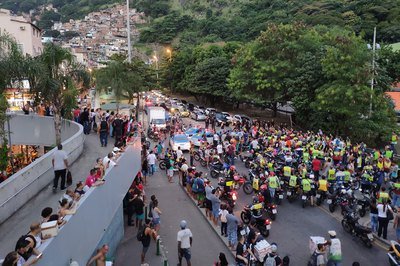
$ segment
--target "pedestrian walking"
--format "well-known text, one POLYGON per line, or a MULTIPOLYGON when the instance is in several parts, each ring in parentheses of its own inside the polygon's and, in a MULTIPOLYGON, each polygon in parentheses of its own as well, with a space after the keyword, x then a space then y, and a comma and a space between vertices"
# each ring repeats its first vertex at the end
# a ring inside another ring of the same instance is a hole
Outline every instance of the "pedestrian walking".
POLYGON ((153 175, 155 173, 156 167, 156 160, 157 160, 156 156, 152 150, 151 150, 148 156, 147 155, 147 159, 149 166, 149 175, 153 175))
POLYGON ((152 220, 152 224, 154 229, 158 234, 158 232, 160 228, 160 216, 162 213, 158 206, 158 201, 156 198, 153 202, 152 200, 152 207, 150 211, 151 212, 152 220))
POLYGON ((370 220, 371 228, 372 232, 377 233, 378 229, 378 214, 377 203, 375 198, 374 197, 371 201, 370 206, 370 220))
POLYGON ((65 190, 66 173, 68 166, 68 157, 65 151, 62 150, 63 146, 59 144, 56 151, 54 152, 52 160, 52 164, 54 171, 55 177, 54 175, 53 186, 53 190, 57 190, 59 178, 61 178, 61 182, 60 186, 61 190, 65 190))
POLYGON ((391 219, 393 219, 393 211, 389 204, 388 205, 386 201, 382 201, 384 202, 378 204, 377 206, 378 212, 378 237, 381 237, 383 234, 383 238, 386 239, 387 239, 387 232, 388 224, 391 219))
POLYGON ((147 177, 149 169, 148 161, 147 158, 145 158, 142 163, 142 176, 144 185, 147 185, 147 177))
POLYGON ((97 254, 90 259, 87 263, 86 265, 88 266, 93 264, 93 262, 96 262, 96 266, 105 266, 106 264, 106 256, 109 250, 109 246, 105 244, 99 249, 98 248, 97 254))
POLYGON ((182 258, 186 258, 187 266, 191 266, 191 251, 190 249, 192 245, 193 239, 192 233, 190 229, 187 228, 187 223, 184 219, 180 222, 180 226, 181 230, 177 232, 178 250, 178 259, 179 261, 178 266, 182 266, 182 258))
POLYGON ((219 214, 219 216, 221 223, 221 236, 223 236, 227 237, 227 219, 226 217, 228 213, 229 213, 227 209, 227 205, 226 204, 222 204, 221 207, 219 214))
POLYGON ((235 246, 237 242, 237 232, 239 221, 237 217, 233 214, 233 212, 232 208, 229 207, 228 210, 228 214, 226 215, 227 225, 228 245, 228 247, 232 249, 233 250, 235 250, 235 246))
POLYGON ((106 117, 103 115, 101 119, 100 125, 98 129, 98 133, 100 138, 101 147, 107 147, 107 142, 108 138, 109 130, 108 124, 106 120, 106 117))
POLYGON ((152 229, 151 228, 151 221, 150 219, 146 219, 144 228, 139 228, 138 231, 137 239, 142 243, 141 264, 143 266, 147 265, 148 266, 150 264, 145 263, 145 257, 150 245, 151 241, 151 237, 153 236, 153 240, 157 238, 157 233, 152 229))
POLYGON ((330 235, 330 240, 327 242, 329 246, 328 261, 327 266, 341 266, 342 256, 341 246, 341 242, 336 236, 336 232, 332 230, 330 231, 328 231, 329 237, 330 235))

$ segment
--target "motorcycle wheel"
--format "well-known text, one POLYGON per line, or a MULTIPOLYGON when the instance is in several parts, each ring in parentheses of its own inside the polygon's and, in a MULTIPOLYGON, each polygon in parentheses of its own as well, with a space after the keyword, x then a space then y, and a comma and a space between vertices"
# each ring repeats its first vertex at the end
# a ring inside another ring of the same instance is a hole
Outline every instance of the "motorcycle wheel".
POLYGON ((207 162, 204 160, 202 158, 200 162, 201 166, 206 167, 207 166, 207 162))
POLYGON ((276 199, 276 204, 279 205, 281 205, 282 201, 279 197, 276 199))
POLYGON ((306 206, 306 201, 304 200, 302 200, 302 208, 305 208, 306 206))
POLYGON ((243 222, 243 223, 248 224, 250 223, 250 219, 246 213, 242 211, 241 214, 241 218, 243 222))
POLYGON ((151 144, 150 142, 151 141, 146 141, 145 144, 149 149, 151 144))
POLYGON ((194 155, 194 159, 195 161, 199 161, 201 157, 200 157, 198 153, 195 153, 194 155))
POLYGON ((287 197, 289 198, 288 199, 289 203, 292 203, 294 201, 295 197, 292 195, 287 197))
POLYGON ((360 209, 359 212, 360 217, 364 217, 366 213, 366 210, 364 209, 360 209))
POLYGON ((335 205, 331 204, 329 204, 329 210, 332 214, 335 210, 335 205))
POLYGON ((275 221, 276 219, 276 214, 271 213, 270 217, 272 221, 275 221))
POLYGON ((247 160, 245 163, 245 167, 248 168, 250 168, 250 164, 247 160))
POLYGON ((161 170, 165 170, 166 168, 165 162, 163 161, 159 163, 159 167, 161 170))
POLYGON ((341 223, 343 228, 347 233, 351 233, 352 231, 352 230, 349 224, 344 220, 342 220, 341 223))
POLYGON ((212 170, 210 174, 212 178, 216 179, 218 176, 218 172, 214 170, 212 170))
POLYGON ((322 202, 321 197, 317 199, 316 204, 318 206, 320 206, 322 202))
POLYGON ((252 184, 248 181, 244 183, 243 186, 243 190, 245 194, 249 195, 253 193, 253 189, 252 184))
POLYGON ((364 244, 367 246, 365 247, 372 248, 373 244, 372 246, 372 241, 368 240, 370 239, 365 239, 364 242, 364 244))
POLYGON ((267 230, 264 226, 260 229, 260 233, 265 237, 268 237, 269 235, 269 230, 267 230))
POLYGON ((360 183, 357 179, 357 181, 354 181, 353 184, 352 189, 354 190, 358 190, 360 187, 360 183))

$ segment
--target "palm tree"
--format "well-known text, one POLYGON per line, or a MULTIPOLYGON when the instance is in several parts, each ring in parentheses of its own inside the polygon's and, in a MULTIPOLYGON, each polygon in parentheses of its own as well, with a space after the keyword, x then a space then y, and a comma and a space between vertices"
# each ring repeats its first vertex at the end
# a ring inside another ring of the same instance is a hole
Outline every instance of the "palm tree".
POLYGON ((75 62, 73 55, 66 49, 53 44, 46 44, 43 52, 39 57, 28 60, 29 66, 26 67, 28 80, 29 80, 32 92, 45 103, 53 106, 55 132, 56 136, 56 145, 61 144, 61 129, 62 113, 68 114, 72 108, 76 105, 76 97, 78 93, 77 85, 88 86, 89 79, 88 74, 83 66, 75 62))

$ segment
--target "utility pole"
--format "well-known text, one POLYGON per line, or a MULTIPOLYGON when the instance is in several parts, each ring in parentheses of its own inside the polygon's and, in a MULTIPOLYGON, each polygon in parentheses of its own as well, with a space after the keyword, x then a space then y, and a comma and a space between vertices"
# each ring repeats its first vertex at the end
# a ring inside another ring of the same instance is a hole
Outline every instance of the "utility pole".
POLYGON ((372 70, 371 87, 370 101, 369 114, 370 119, 372 116, 372 104, 373 100, 374 86, 375 66, 375 60, 376 42, 376 27, 374 27, 373 41, 373 45, 372 49, 373 53, 372 62, 372 70))
POLYGON ((129 0, 126 0, 127 12, 127 31, 128 49, 128 61, 130 64, 132 59, 131 54, 131 36, 130 21, 130 15, 129 0))

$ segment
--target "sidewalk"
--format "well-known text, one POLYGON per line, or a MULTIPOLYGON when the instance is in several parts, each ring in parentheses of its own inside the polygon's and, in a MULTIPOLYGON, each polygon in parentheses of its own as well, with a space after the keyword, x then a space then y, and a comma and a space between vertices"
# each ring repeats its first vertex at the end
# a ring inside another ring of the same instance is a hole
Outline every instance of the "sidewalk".
MULTIPOLYGON (((1 225, 0 226, 0 237, 1 241, 0 250, 0 257, 5 257, 5 255, 14 250, 16 242, 20 236, 26 234, 29 230, 31 223, 38 222, 42 219, 40 215, 42 209, 46 207, 52 207, 54 211, 57 211, 59 205, 58 202, 64 192, 58 190, 56 194, 52 192, 52 184, 48 184, 38 195, 33 198, 1 225)), ((72 172, 73 182, 72 188, 75 188, 76 183, 81 180, 85 180, 91 167, 94 166, 96 158, 105 156, 113 147, 112 143, 113 139, 109 140, 111 144, 107 147, 100 147, 98 134, 92 133, 90 135, 86 135, 83 152, 79 158, 74 162, 70 168, 71 172, 72 172)))
MULTIPOLYGON (((393 220, 389 222, 387 236, 387 240, 383 239, 382 237, 378 237, 377 233, 374 233, 374 237, 375 241, 378 241, 385 246, 389 248, 391 245, 391 240, 397 240, 396 232, 394 228, 393 227, 394 220, 393 220)), ((367 214, 362 218, 360 220, 360 224, 369 228, 370 228, 370 221, 369 214, 367 214)))

